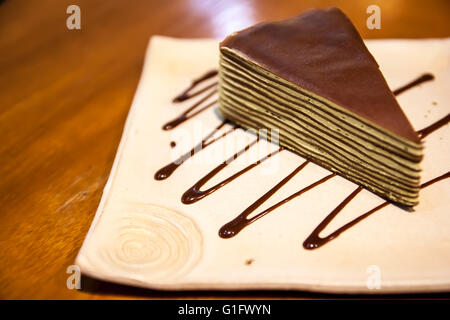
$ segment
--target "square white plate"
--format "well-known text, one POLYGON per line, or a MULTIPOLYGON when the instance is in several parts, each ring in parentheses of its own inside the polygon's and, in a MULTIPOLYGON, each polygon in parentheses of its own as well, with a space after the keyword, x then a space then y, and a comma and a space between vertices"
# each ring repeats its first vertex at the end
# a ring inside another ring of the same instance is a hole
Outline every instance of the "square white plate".
MULTIPOLYGON (((329 243, 315 250, 305 250, 301 244, 323 219, 355 189, 356 185, 340 177, 335 177, 278 208, 241 231, 234 238, 224 239, 217 235, 220 227, 234 218, 302 163, 305 159, 285 150, 194 204, 185 205, 180 200, 183 193, 202 177, 255 137, 239 129, 207 147, 177 168, 169 178, 159 181, 154 179, 155 172, 189 150, 221 122, 215 105, 171 130, 162 130, 162 125, 177 116, 200 99, 201 95, 181 103, 172 103, 172 99, 190 85, 191 80, 218 66, 218 42, 214 40, 182 40, 153 36, 149 46, 141 79, 126 124, 116 158, 99 207, 76 261, 83 273, 104 280, 152 288, 176 290, 191 289, 291 289, 351 293, 419 292, 446 291, 450 289, 450 179, 443 180, 421 190, 419 205, 411 212, 389 205, 360 222, 329 243), (170 145, 172 140, 177 144, 173 149, 170 145)), ((376 40, 366 42, 393 90, 425 73, 433 73, 435 79, 398 95, 398 101, 415 128, 419 130, 447 115, 450 110, 450 40, 376 40)), ((450 170, 450 127, 446 125, 425 138, 425 155, 422 165, 424 183, 450 170)), ((385 201, 363 189, 326 228, 321 235, 326 235, 385 201)), ((259 212, 328 174, 326 170, 314 164, 309 164, 254 212, 259 212)), ((277 147, 262 140, 258 145, 228 165, 208 182, 203 189, 211 187, 277 147)), ((221 132, 232 127, 227 124, 221 132)))

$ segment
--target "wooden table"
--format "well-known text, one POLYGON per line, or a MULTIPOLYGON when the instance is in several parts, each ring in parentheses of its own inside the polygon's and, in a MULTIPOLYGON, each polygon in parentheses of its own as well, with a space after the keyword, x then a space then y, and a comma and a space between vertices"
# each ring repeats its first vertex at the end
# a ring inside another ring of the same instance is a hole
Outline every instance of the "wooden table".
POLYGON ((72 264, 93 218, 112 164, 126 118, 139 78, 146 46, 151 36, 157 34, 179 37, 213 37, 222 38, 233 31, 263 20, 281 19, 298 14, 308 8, 338 6, 348 15, 364 38, 397 38, 450 37, 450 1, 373 0, 363 1, 320 1, 224 0, 220 1, 194 0, 131 0, 55 0, 51 1, 9 0, 0 2, 0 171, 0 298, 72 299, 125 298, 131 297, 170 298, 321 298, 330 296, 300 292, 182 292, 174 293, 137 289, 83 278, 81 290, 70 290, 66 288, 67 267, 72 264), (369 30, 366 26, 366 8, 371 4, 378 4, 381 9, 381 30, 369 30), (77 4, 81 9, 81 30, 68 30, 66 26, 66 8, 71 4, 77 4))

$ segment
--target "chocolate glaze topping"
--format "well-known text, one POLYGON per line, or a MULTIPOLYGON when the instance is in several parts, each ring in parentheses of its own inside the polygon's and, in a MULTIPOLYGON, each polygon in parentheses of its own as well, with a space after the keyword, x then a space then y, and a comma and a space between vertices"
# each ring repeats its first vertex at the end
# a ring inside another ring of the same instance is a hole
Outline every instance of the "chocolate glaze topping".
POLYGON ((420 140, 390 90, 375 60, 366 47, 358 33, 348 18, 338 8, 331 8, 327 10, 311 10, 299 16, 279 22, 262 23, 230 35, 220 44, 221 50, 228 49, 251 62, 295 85, 317 95, 342 107, 383 129, 418 144, 420 140))

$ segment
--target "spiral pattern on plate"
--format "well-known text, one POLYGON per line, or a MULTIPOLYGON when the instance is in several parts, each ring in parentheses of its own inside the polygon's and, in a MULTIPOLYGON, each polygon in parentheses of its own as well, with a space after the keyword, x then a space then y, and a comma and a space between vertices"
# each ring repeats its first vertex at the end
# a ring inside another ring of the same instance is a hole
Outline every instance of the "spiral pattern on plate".
POLYGON ((146 280, 159 279, 165 282, 177 277, 189 271, 201 257, 202 247, 202 237, 197 227, 191 219, 175 211, 166 208, 155 206, 148 206, 143 210, 130 210, 121 218, 114 222, 113 235, 102 252, 103 258, 122 270, 138 274, 145 275, 146 280))

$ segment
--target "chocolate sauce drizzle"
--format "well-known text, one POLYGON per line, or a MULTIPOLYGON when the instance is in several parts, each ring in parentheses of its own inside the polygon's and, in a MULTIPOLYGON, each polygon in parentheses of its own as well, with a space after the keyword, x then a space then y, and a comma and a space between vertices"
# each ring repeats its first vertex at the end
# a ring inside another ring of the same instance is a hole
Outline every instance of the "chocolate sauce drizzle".
POLYGON ((393 92, 394 95, 398 95, 405 91, 421 84, 428 81, 434 80, 434 75, 433 75, 429 73, 425 73, 416 79, 395 90, 393 92))
POLYGON ((291 200, 314 188, 330 179, 336 175, 335 172, 324 177, 296 192, 277 203, 257 214, 251 218, 247 217, 266 201, 278 190, 290 180, 310 162, 307 160, 293 171, 276 185, 242 212, 240 215, 220 228, 219 232, 219 236, 223 238, 230 238, 236 235, 244 228, 279 207, 291 200))
MULTIPOLYGON (((230 238, 234 236, 247 226, 284 204, 334 177, 335 173, 330 174, 305 187, 250 218, 247 218, 308 164, 309 160, 306 160, 234 219, 224 225, 219 231, 219 236, 223 238, 230 238)), ((200 190, 204 185, 226 166, 248 150, 260 140, 259 137, 209 172, 184 193, 181 200, 184 204, 191 204, 200 200, 214 192, 284 149, 282 148, 270 153, 236 173, 223 180, 207 190, 200 190)), ((359 186, 349 195, 322 221, 303 243, 305 249, 315 249, 320 247, 339 236, 339 235, 367 217, 390 204, 388 200, 356 218, 323 238, 319 235, 325 228, 363 188, 359 186)), ((176 118, 163 126, 163 130, 169 130, 217 103, 217 99, 192 113, 190 113, 201 105, 216 92, 216 82, 194 93, 190 93, 198 84, 217 75, 217 70, 211 70, 199 78, 192 81, 191 86, 174 98, 172 102, 179 102, 187 100, 202 93, 208 92, 203 98, 176 118)), ((157 180, 163 180, 168 178, 182 163, 207 146, 221 139, 238 127, 234 127, 216 138, 211 139, 215 132, 220 129, 228 122, 224 121, 193 148, 175 161, 157 171, 153 177, 157 180)), ((426 73, 407 84, 393 91, 393 95, 398 95, 409 89, 435 78, 432 74, 426 73)), ((419 137, 423 139, 446 124, 450 122, 450 114, 418 132, 419 137)), ((450 177, 450 171, 421 185, 424 188, 434 183, 450 177)))
POLYGON ((258 138, 240 150, 232 156, 215 168, 202 178, 184 193, 181 199, 182 203, 187 204, 191 204, 200 200, 219 189, 248 171, 257 166, 284 149, 281 148, 267 155, 234 174, 218 183, 212 187, 204 191, 200 190, 202 186, 206 184, 213 177, 230 163, 235 160, 241 155, 246 152, 254 145, 259 142, 259 135, 258 138))
POLYGON ((417 132, 419 136, 420 139, 423 139, 433 132, 437 130, 450 122, 450 112, 448 115, 436 122, 427 127, 422 129, 417 132))
MULTIPOLYGON (((336 238, 342 233, 379 210, 391 204, 390 202, 386 201, 354 219, 344 225, 325 237, 320 237, 320 234, 331 221, 335 218, 338 213, 342 211, 347 204, 363 189, 359 186, 331 212, 316 228, 307 238, 304 242, 303 245, 304 248, 309 250, 318 248, 322 246, 332 240, 336 238)), ((421 188, 424 188, 433 184, 439 181, 446 179, 450 177, 450 170, 448 172, 425 183, 421 185, 421 188)))
POLYGON ((228 123, 228 121, 224 121, 212 131, 199 143, 190 150, 181 156, 176 160, 174 162, 170 163, 157 171, 154 176, 154 180, 162 180, 166 179, 181 165, 188 159, 208 146, 217 141, 223 138, 228 134, 235 130, 236 126, 230 129, 218 137, 213 139, 212 136, 226 124, 228 123))
POLYGON ((192 98, 204 92, 208 92, 205 96, 193 105, 180 114, 180 115, 164 124, 162 128, 164 130, 170 130, 176 127, 182 123, 195 116, 212 106, 218 103, 217 99, 204 105, 205 102, 212 96, 217 93, 217 88, 218 81, 208 85, 201 89, 191 93, 192 90, 201 83, 211 78, 216 76, 219 72, 216 70, 211 70, 206 73, 202 76, 192 81, 190 86, 172 100, 173 103, 178 103, 192 98))
POLYGON ((182 102, 198 95, 207 90, 216 86, 217 82, 214 83, 204 88, 193 93, 190 93, 195 87, 206 80, 210 79, 218 74, 218 70, 214 69, 207 72, 205 74, 198 78, 193 80, 190 86, 172 100, 175 103, 182 102))

